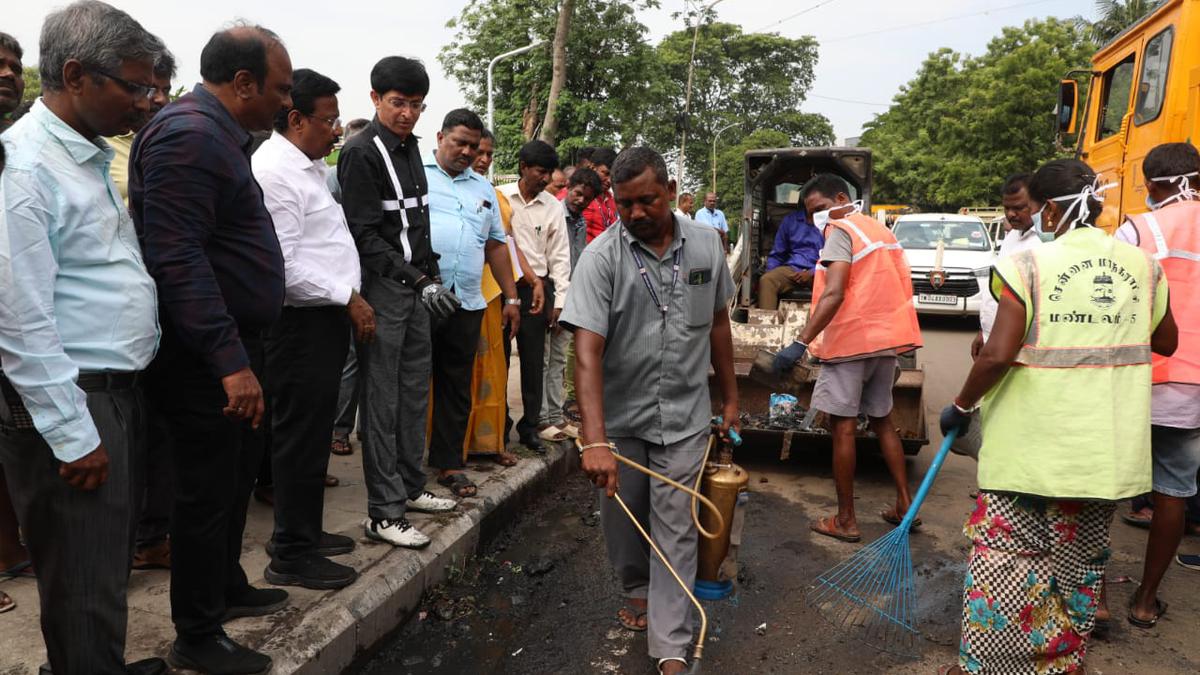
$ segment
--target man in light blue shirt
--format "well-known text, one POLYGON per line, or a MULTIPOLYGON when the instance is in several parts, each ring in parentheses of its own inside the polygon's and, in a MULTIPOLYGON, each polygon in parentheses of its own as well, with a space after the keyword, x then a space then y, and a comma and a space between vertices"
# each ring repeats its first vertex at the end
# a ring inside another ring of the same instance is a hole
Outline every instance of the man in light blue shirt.
POLYGON ((163 672, 166 665, 158 659, 126 669, 124 654, 127 617, 126 594, 138 488, 132 480, 144 449, 145 416, 138 377, 155 355, 159 334, 155 285, 144 265, 131 218, 109 174, 114 152, 101 138, 126 133, 149 109, 154 89, 153 66, 164 45, 124 12, 98 2, 73 4, 48 16, 42 29, 40 69, 43 97, 2 136, 9 158, 0 183, 0 384, 0 457, 32 558, 37 561, 42 631, 51 668, 56 673, 163 672))
POLYGON ((695 221, 704 224, 711 226, 719 231, 722 240, 723 250, 728 250, 728 225, 725 214, 721 210, 716 208, 717 202, 717 196, 715 192, 710 192, 705 195, 704 206, 695 215, 695 221))
POLYGON ((486 302, 481 293, 481 282, 485 258, 504 294, 503 319, 515 333, 520 321, 519 304, 506 235, 501 221, 495 191, 489 182, 470 168, 481 139, 483 124, 477 114, 463 108, 448 113, 438 134, 436 151, 427 155, 424 164, 429 187, 430 232, 433 251, 439 256, 441 283, 460 299, 462 306, 449 317, 435 321, 433 328, 432 376, 434 409, 429 461, 439 472, 438 482, 460 497, 474 496, 476 489, 463 472, 465 431, 471 407, 471 380, 486 302))

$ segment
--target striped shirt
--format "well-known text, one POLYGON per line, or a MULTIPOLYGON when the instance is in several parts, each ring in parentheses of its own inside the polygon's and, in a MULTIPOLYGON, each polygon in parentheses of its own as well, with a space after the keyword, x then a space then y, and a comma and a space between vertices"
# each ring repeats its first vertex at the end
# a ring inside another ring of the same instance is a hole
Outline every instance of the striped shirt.
POLYGON ((571 331, 582 329, 604 336, 603 380, 606 433, 611 437, 635 437, 657 445, 675 443, 697 433, 709 425, 711 413, 708 385, 711 329, 715 312, 723 311, 735 291, 715 229, 675 216, 676 236, 661 257, 630 235, 624 226, 609 228, 588 244, 579 258, 560 321, 571 331), (638 255, 646 267, 645 281, 639 270, 638 255), (654 298, 667 307, 665 314, 654 298), (673 271, 678 257, 678 275, 673 271))

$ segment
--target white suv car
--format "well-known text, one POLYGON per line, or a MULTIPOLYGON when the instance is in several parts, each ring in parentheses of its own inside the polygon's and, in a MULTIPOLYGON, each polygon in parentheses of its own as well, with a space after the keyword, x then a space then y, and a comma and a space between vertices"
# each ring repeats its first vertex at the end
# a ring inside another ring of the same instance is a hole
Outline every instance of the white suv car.
POLYGON ((914 304, 919 313, 950 315, 978 315, 981 296, 980 278, 987 276, 996 256, 994 244, 982 220, 978 217, 953 214, 930 213, 903 215, 893 224, 893 232, 903 248, 912 273, 914 304))

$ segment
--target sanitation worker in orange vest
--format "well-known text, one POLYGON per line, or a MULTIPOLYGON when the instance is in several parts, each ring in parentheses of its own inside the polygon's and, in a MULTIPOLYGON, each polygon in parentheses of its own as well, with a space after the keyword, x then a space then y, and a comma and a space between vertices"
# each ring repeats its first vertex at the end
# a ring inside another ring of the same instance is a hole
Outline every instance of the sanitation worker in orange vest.
POLYGON ((1200 469, 1200 195, 1195 188, 1200 179, 1200 154, 1190 143, 1168 143, 1154 147, 1144 158, 1143 168, 1149 213, 1132 215, 1116 234, 1117 239, 1140 247, 1161 264, 1168 282, 1172 313, 1179 328, 1178 348, 1170 357, 1153 356, 1151 412, 1151 439, 1153 510, 1141 584, 1132 599, 1127 618, 1130 624, 1143 629, 1153 628, 1168 606, 1157 597, 1158 588, 1184 535, 1188 499, 1197 494, 1197 473, 1200 469))
POLYGON ((854 509, 853 488, 856 456, 855 437, 859 414, 866 416, 878 439, 897 492, 895 505, 879 514, 883 520, 898 525, 910 505, 901 439, 892 421, 892 389, 897 369, 897 355, 921 347, 921 335, 912 299, 911 275, 900 245, 887 227, 860 212, 861 203, 850 201, 848 184, 838 176, 823 173, 810 179, 802 189, 803 200, 815 226, 823 230, 826 242, 815 271, 813 297, 817 299, 808 321, 794 342, 777 354, 774 365, 779 374, 790 370, 808 351, 822 363, 810 405, 831 417, 834 449, 833 465, 838 505, 837 515, 822 517, 810 527, 815 532, 850 543, 862 540, 854 509))

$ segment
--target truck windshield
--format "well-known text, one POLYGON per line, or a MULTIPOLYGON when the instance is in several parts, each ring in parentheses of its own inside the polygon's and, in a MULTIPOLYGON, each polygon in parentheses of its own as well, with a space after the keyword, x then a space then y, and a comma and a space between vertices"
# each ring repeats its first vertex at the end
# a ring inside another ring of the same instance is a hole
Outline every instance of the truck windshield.
POLYGON ((940 241, 946 250, 968 250, 985 251, 990 249, 989 241, 983 223, 968 221, 918 221, 909 220, 898 222, 894 228, 894 234, 904 249, 935 249, 940 241))

